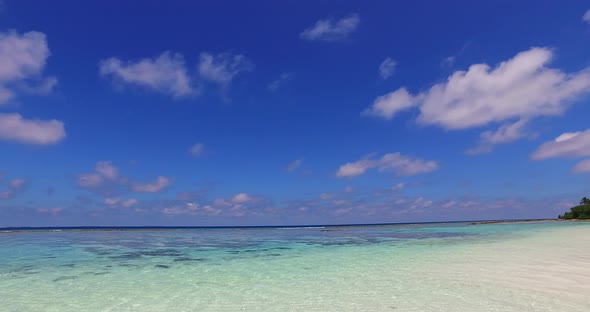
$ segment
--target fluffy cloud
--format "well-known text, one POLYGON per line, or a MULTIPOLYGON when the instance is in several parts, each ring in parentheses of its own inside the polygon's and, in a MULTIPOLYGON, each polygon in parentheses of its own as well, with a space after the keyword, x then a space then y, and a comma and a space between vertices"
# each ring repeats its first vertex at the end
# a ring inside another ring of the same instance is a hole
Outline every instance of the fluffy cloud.
POLYGON ((336 176, 340 178, 347 177, 353 177, 361 175, 365 173, 369 169, 375 167, 375 161, 367 160, 361 160, 354 162, 346 164, 341 166, 337 172, 336 176))
POLYGON ((572 158, 577 157, 590 156, 590 129, 579 132, 564 133, 553 140, 542 144, 530 157, 535 160, 560 157, 567 157, 572 158))
POLYGON ((168 207, 165 207, 162 211, 163 214, 172 215, 196 214, 197 214, 199 206, 193 203, 187 203, 183 205, 176 205, 168 207))
POLYGON ((105 199, 104 203, 109 206, 114 207, 118 207, 129 208, 134 206, 138 204, 138 200, 134 198, 130 198, 126 200, 122 201, 123 200, 119 197, 116 197, 112 198, 105 198, 105 199))
POLYGON ((357 29, 360 23, 360 18, 356 13, 337 20, 331 18, 319 20, 312 26, 306 29, 300 34, 300 38, 308 40, 331 41, 336 41, 346 39, 353 31, 357 29))
POLYGON ((244 193, 240 193, 236 195, 230 200, 234 203, 239 204, 245 203, 252 200, 252 199, 248 194, 244 193))
POLYGON ((220 198, 214 200, 209 203, 201 203, 178 201, 173 202, 169 204, 163 209, 159 210, 164 214, 171 215, 194 215, 217 216, 221 215, 233 217, 240 217, 249 214, 256 214, 256 209, 253 210, 249 209, 249 205, 262 202, 257 200, 245 193, 239 193, 228 199, 220 198))
POLYGON ((138 204, 138 200, 134 198, 131 198, 126 200, 122 202, 121 201, 121 206, 125 208, 128 208, 134 206, 138 204))
POLYGON ((492 150, 494 145, 504 143, 508 143, 527 137, 532 138, 536 137, 534 133, 528 133, 525 129, 528 120, 522 119, 512 123, 508 123, 501 126, 495 131, 486 131, 480 134, 480 144, 474 148, 467 151, 468 154, 477 154, 489 152, 492 150))
POLYGON ((418 196, 407 196, 400 192, 383 189, 360 191, 354 193, 340 192, 318 194, 308 198, 274 202, 263 197, 256 197, 249 201, 238 203, 233 200, 236 196, 209 201, 203 198, 194 200, 154 200, 143 203, 141 208, 133 209, 137 212, 163 214, 171 217, 188 218, 178 220, 189 222, 199 222, 197 216, 219 217, 219 221, 229 224, 248 224, 248 222, 259 223, 263 220, 267 222, 285 220, 294 225, 306 220, 329 220, 333 223, 366 223, 381 222, 385 219, 394 222, 489 219, 504 219, 508 216, 522 218, 530 218, 532 213, 537 218, 548 218, 561 212, 573 203, 557 203, 555 198, 546 198, 536 201, 523 201, 516 198, 481 198, 466 194, 454 195, 436 200, 418 196))
POLYGON ((253 65, 245 56, 240 54, 234 55, 230 53, 222 53, 217 55, 213 55, 205 52, 200 54, 198 69, 199 74, 202 79, 219 85, 226 88, 236 76, 241 73, 253 69, 253 65))
POLYGON ((6 114, 0 114, 0 140, 4 140, 27 144, 42 145, 48 145, 57 143, 66 137, 66 135, 63 122, 56 120, 34 120, 24 119, 19 113, 8 113, 6 114))
POLYGON ((437 162, 430 160, 414 159, 396 152, 383 155, 381 158, 375 159, 367 157, 358 161, 345 164, 340 167, 336 174, 339 178, 360 176, 370 169, 376 168, 380 172, 393 172, 397 175, 402 176, 409 176, 418 174, 431 172, 437 170, 439 166, 437 162))
POLYGON ((583 14, 582 20, 587 23, 590 23, 590 10, 587 10, 584 15, 583 14))
POLYGON ((118 168, 113 165, 110 161, 100 161, 96 163, 94 172, 90 173, 84 173, 79 175, 77 180, 78 186, 85 188, 96 188, 102 186, 104 181, 114 181, 119 177, 118 168))
POLYGON ((99 65, 101 75, 112 78, 117 82, 125 83, 140 86, 145 88, 179 97, 190 95, 196 92, 191 86, 191 82, 186 70, 184 58, 181 54, 176 53, 164 52, 155 59, 147 58, 134 62, 128 61, 126 62, 114 57, 101 61, 99 65))
POLYGON ((293 73, 282 73, 279 78, 273 81, 268 85, 268 89, 271 91, 277 91, 294 78, 295 74, 293 73))
POLYGON ((117 197, 113 198, 105 198, 104 204, 111 206, 114 206, 118 204, 120 200, 120 197, 117 197))
POLYGON ((97 187, 102 184, 103 181, 103 177, 99 174, 95 173, 85 173, 78 175, 78 177, 77 182, 80 187, 88 188, 97 187))
POLYGON ((391 189, 395 191, 403 189, 406 186, 405 183, 401 182, 399 183, 398 183, 391 188, 391 189))
POLYGON ((526 136, 520 132, 527 120, 542 116, 554 116, 562 114, 572 102, 590 91, 590 68, 574 73, 566 73, 560 70, 547 67, 553 57, 553 51, 547 48, 531 48, 500 64, 493 68, 486 64, 474 64, 466 71, 458 71, 449 76, 446 82, 436 84, 427 91, 416 95, 410 94, 404 87, 378 98, 364 113, 388 119, 392 118, 398 113, 416 106, 421 111, 416 122, 426 125, 436 125, 449 130, 465 129, 484 126, 494 123, 504 123, 496 133, 490 132, 482 134, 483 143, 495 144, 514 140, 526 136))
MULTIPOLYGON (((0 105, 5 104, 17 96, 17 91, 34 94, 45 94, 50 92, 57 83, 57 79, 53 77, 43 77, 42 73, 50 53, 47 45, 46 36, 39 32, 28 32, 20 35, 14 31, 0 33, 0 105)), ((63 122, 56 120, 26 120, 20 114, 12 113, 10 114, 0 114, 0 140, 7 140, 26 144, 45 145, 54 144, 65 138, 65 132, 63 122)))
POLYGON ((286 167, 286 171, 288 172, 292 172, 299 168, 302 164, 303 163, 303 159, 298 159, 292 162, 286 167))
POLYGON ((130 178, 119 173, 119 169, 109 161, 98 161, 95 166, 93 172, 78 174, 76 182, 79 187, 95 192, 105 197, 104 204, 111 206, 115 206, 130 207, 138 203, 135 199, 122 200, 119 194, 126 192, 130 190, 139 193, 157 193, 162 191, 172 185, 173 179, 168 177, 158 176, 154 182, 137 182, 130 178))
POLYGON ((417 102, 416 98, 409 93, 406 88, 400 88, 400 89, 385 95, 378 97, 373 103, 371 107, 366 109, 362 114, 367 115, 380 117, 386 119, 392 119, 395 115, 397 113, 415 106, 417 102))
POLYGON ((185 203, 183 204, 178 204, 167 207, 162 210, 162 214, 173 215, 198 215, 215 216, 220 215, 224 210, 217 208, 210 205, 201 205, 194 203, 185 203))
POLYGON ((136 61, 126 61, 113 57, 103 60, 99 64, 99 70, 101 75, 112 79, 115 84, 125 84, 134 85, 158 92, 168 94, 176 98, 200 94, 202 82, 209 82, 227 88, 236 76, 243 72, 253 70, 253 64, 245 56, 240 54, 222 53, 215 55, 205 52, 200 54, 197 66, 197 74, 201 81, 194 81, 189 74, 183 55, 179 53, 173 53, 168 51, 155 58, 146 58, 136 61))
POLYGON ((95 167, 95 171, 102 176, 110 180, 114 180, 117 179, 118 175, 118 168, 113 165, 110 161, 98 161, 95 167))
POLYGON ((379 69, 379 73, 382 79, 387 79, 392 76, 395 70, 397 63, 392 58, 388 57, 380 64, 379 69))
POLYGON ((131 186, 132 190, 139 193, 156 193, 160 192, 168 187, 172 184, 172 180, 169 178, 162 176, 158 176, 160 177, 157 177, 156 181, 152 183, 136 183, 131 186))
POLYGON ((572 170, 572 173, 577 173, 575 174, 581 173, 590 172, 590 159, 586 159, 576 164, 572 170))
MULTIPOLYGON (((590 156, 590 129, 583 131, 563 133, 553 140, 542 144, 531 156, 532 159, 537 160, 552 158, 576 158, 590 156)), ((586 159, 581 161, 572 168, 572 173, 582 173, 590 171, 590 159, 586 159)))
POLYGON ((197 143, 190 147, 189 153, 194 157, 198 157, 202 155, 204 151, 204 147, 205 148, 203 143, 197 143))
POLYGON ((45 34, 35 31, 19 34, 14 31, 4 33, 0 32, 0 105, 8 102, 16 96, 16 89, 26 92, 42 94, 47 93, 58 83, 55 77, 42 78, 42 72, 50 53, 47 43, 45 34))

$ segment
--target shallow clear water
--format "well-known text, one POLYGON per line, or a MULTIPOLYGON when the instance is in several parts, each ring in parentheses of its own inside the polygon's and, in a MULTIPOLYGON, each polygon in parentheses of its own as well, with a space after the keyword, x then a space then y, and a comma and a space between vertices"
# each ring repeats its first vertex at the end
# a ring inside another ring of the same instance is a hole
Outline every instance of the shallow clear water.
POLYGON ((0 234, 0 311, 333 311, 590 311, 590 244, 584 243, 590 235, 590 223, 553 223, 499 224, 488 225, 444 224, 309 228, 219 229, 195 229, 128 231, 22 232, 0 234))

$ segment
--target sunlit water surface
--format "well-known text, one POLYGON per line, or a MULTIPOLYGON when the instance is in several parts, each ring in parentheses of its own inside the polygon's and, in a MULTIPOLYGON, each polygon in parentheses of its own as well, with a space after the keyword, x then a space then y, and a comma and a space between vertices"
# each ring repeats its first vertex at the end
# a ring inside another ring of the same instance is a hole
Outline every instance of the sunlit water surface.
POLYGON ((545 223, 473 225, 467 224, 445 224, 302 228, 145 230, 139 231, 14 232, 0 234, 0 311, 460 311, 590 311, 590 223, 553 222, 545 223))

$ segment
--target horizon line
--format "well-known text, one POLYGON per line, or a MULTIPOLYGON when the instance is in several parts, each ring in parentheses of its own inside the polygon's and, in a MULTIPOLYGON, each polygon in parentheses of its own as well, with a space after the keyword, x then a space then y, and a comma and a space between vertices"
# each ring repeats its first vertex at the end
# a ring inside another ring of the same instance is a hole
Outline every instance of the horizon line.
POLYGON ((527 218, 529 219, 497 219, 463 220, 437 221, 413 222, 399 222, 377 223, 356 223, 334 224, 309 224, 287 225, 197 225, 181 225, 177 226, 171 225, 124 225, 120 226, 112 225, 73 226, 18 226, 0 227, 0 232, 5 231, 33 231, 56 230, 83 230, 87 229, 92 230, 123 230, 162 229, 237 229, 276 228, 300 228, 341 227, 370 226, 404 225, 433 224, 456 223, 485 222, 508 222, 531 221, 540 221, 559 220, 557 219, 542 218, 536 219, 527 218))

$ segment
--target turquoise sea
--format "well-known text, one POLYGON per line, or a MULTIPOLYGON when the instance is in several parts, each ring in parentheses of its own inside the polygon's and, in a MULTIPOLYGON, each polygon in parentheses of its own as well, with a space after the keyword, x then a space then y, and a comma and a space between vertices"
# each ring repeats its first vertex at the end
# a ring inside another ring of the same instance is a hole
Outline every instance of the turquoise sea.
POLYGON ((77 230, 24 231, 0 230, 0 311, 307 311, 590 311, 590 223, 550 222, 472 225, 468 223, 325 227, 200 229, 196 228, 77 230))

